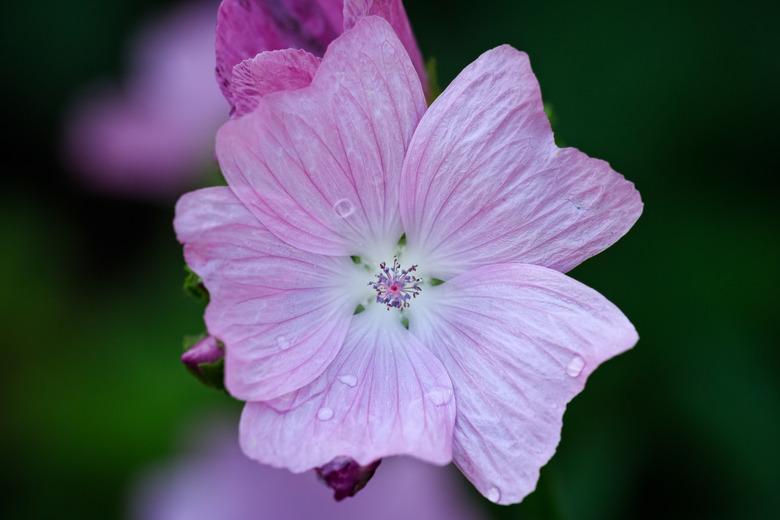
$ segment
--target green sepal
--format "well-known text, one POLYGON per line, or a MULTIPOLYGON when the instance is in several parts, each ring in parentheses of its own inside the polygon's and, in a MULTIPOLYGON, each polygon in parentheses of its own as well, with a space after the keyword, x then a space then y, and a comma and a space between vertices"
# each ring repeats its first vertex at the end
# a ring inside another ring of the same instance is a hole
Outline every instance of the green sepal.
POLYGON ((183 336, 182 343, 182 351, 185 352, 187 351, 197 343, 206 337, 206 332, 198 334, 192 335, 187 335, 183 336))
POLYGON ((552 104, 548 102, 543 102, 543 108, 552 128, 556 127, 558 122, 556 113, 552 104))
POLYGON ((199 364, 197 369, 194 369, 186 365, 185 366, 189 372, 197 378, 200 382, 209 387, 219 390, 225 390, 224 383, 224 359, 221 359, 212 363, 203 363, 199 364))
POLYGON ((185 293, 196 300, 204 303, 208 303, 210 299, 209 293, 199 276, 186 265, 184 266, 185 276, 183 284, 183 289, 185 293))
POLYGON ((429 105, 433 103, 438 96, 443 92, 439 82, 437 61, 435 57, 431 57, 425 64, 426 73, 428 80, 428 87, 429 85, 427 100, 429 105))
POLYGON ((446 282, 445 281, 437 278, 431 278, 429 283, 430 283, 431 286, 437 286, 442 284, 446 282))
POLYGON ((545 113, 550 123, 551 128, 554 134, 554 139, 557 146, 561 147, 565 146, 564 142, 554 133, 558 129, 559 119, 557 113, 554 108, 552 104, 548 102, 543 102, 543 108, 545 113))

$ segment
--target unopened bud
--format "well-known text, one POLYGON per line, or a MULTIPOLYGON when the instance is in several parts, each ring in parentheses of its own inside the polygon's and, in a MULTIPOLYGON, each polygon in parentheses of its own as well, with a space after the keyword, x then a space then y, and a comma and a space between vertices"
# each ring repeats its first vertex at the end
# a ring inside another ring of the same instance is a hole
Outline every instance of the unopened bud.
POLYGON ((220 389, 224 389, 224 349, 221 343, 214 336, 206 336, 193 344, 182 354, 181 360, 187 369, 201 381, 208 386, 220 389))
POLYGON ((340 501, 345 498, 353 496, 359 491, 365 487, 368 482, 373 476, 377 468, 381 462, 381 458, 365 466, 361 466, 353 459, 346 457, 338 457, 329 463, 316 469, 317 474, 322 481, 329 487, 334 490, 334 497, 336 501, 340 501))

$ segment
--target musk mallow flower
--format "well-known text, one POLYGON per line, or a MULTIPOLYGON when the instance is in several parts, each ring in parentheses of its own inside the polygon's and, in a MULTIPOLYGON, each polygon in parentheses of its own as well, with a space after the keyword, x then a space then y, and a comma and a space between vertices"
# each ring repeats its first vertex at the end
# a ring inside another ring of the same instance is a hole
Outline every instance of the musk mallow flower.
POLYGON ((374 15, 385 18, 391 25, 405 48, 425 88, 427 83, 424 63, 401 0, 222 0, 218 14, 216 52, 216 74, 220 87, 231 106, 233 115, 237 116, 253 111, 259 98, 271 92, 299 88, 309 84, 328 45, 340 34, 351 27, 363 16, 374 15))
POLYGON ((406 518, 433 520, 477 520, 486 516, 463 492, 456 475, 410 458, 401 457, 386 459, 370 486, 355 497, 341 502, 333 501, 314 474, 296 475, 286 471, 256 464, 241 453, 235 434, 228 421, 210 415, 208 426, 190 428, 184 447, 176 457, 161 463, 142 474, 130 494, 128 517, 135 520, 248 520, 269 519, 292 520, 366 520, 394 520, 406 518))
POLYGON ((64 146, 67 159, 90 187, 105 191, 137 197, 164 198, 180 194, 196 184, 198 177, 214 160, 213 140, 215 132, 228 116, 229 107, 213 83, 215 28, 215 2, 200 1, 182 5, 147 25, 136 38, 131 50, 131 61, 126 81, 121 87, 87 89, 73 105, 65 125, 64 146))
POLYGON ((177 206, 175 227, 189 266, 201 276, 212 297, 205 314, 208 331, 226 344, 226 387, 234 397, 247 401, 240 424, 241 445, 249 458, 300 473, 345 456, 364 466, 389 455, 409 455, 440 466, 453 461, 485 497, 502 504, 518 502, 535 488, 540 468, 550 459, 559 440, 565 406, 583 387, 588 376, 603 361, 634 346, 638 334, 620 310, 599 293, 562 274, 615 242, 635 223, 643 207, 637 190, 607 164, 571 148, 557 148, 527 55, 505 45, 489 51, 467 66, 428 109, 415 69, 390 25, 378 17, 365 17, 330 45, 309 87, 277 92, 263 97, 253 112, 225 123, 217 135, 217 155, 229 186, 201 190, 183 196, 177 206))

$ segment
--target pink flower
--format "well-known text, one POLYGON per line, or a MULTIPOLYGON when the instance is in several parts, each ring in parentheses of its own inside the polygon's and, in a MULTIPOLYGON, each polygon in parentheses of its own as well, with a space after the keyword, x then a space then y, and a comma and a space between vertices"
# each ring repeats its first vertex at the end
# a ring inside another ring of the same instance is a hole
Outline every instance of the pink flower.
POLYGON ((118 193, 156 197, 182 193, 183 189, 191 188, 209 161, 213 161, 213 137, 220 124, 227 120, 228 106, 213 83, 215 24, 214 6, 210 1, 184 5, 146 28, 133 47, 133 60, 128 83, 121 89, 94 89, 75 105, 66 127, 66 152, 70 160, 91 186, 118 193))
POLYGON ((369 487, 358 496, 338 503, 333 500, 314 474, 294 475, 286 471, 261 466, 246 458, 240 451, 233 432, 220 421, 219 427, 212 427, 193 441, 187 453, 143 477, 132 496, 130 518, 137 520, 255 520, 259 519, 384 520, 415 518, 430 520, 479 520, 484 515, 466 499, 453 474, 408 458, 394 458, 383 461, 380 470, 369 487))
POLYGON ((363 16, 374 15, 383 17, 390 23, 406 49, 425 88, 427 84, 424 64, 401 0, 222 0, 218 14, 217 37, 217 80, 236 117, 254 110, 259 98, 271 92, 301 88, 309 84, 328 45, 340 34, 351 27, 363 16))
POLYGON ((589 374, 603 361, 634 346, 638 335, 624 315, 600 294, 562 274, 617 241, 638 219, 643 207, 637 190, 606 163, 569 148, 557 149, 527 56, 506 45, 487 52, 464 70, 428 110, 415 69, 390 25, 378 17, 365 17, 331 44, 309 87, 266 95, 253 113, 227 122, 217 134, 217 155, 229 186, 192 192, 178 201, 175 227, 189 266, 201 276, 212 297, 204 318, 210 332, 226 344, 226 386, 234 397, 247 401, 241 421, 241 444, 246 454, 260 462, 301 472, 345 455, 364 465, 389 455, 410 455, 441 466, 452 461, 489 500, 504 504, 518 502, 535 488, 539 470, 556 450, 566 403, 581 391, 589 374))

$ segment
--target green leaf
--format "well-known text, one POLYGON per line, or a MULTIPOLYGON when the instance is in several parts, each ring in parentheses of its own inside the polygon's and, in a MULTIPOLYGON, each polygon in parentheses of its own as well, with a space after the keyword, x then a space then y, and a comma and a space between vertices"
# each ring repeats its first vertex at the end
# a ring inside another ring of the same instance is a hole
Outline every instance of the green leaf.
POLYGON ((360 314, 360 313, 365 311, 365 307, 361 304, 360 304, 356 306, 356 307, 353 314, 355 315, 360 314))
POLYGON ((437 286, 442 284, 446 282, 445 281, 437 278, 431 278, 430 281, 430 285, 433 286, 437 286))
POLYGON ((362 260, 360 256, 356 256, 354 255, 350 257, 354 264, 359 265, 362 263, 362 260))

